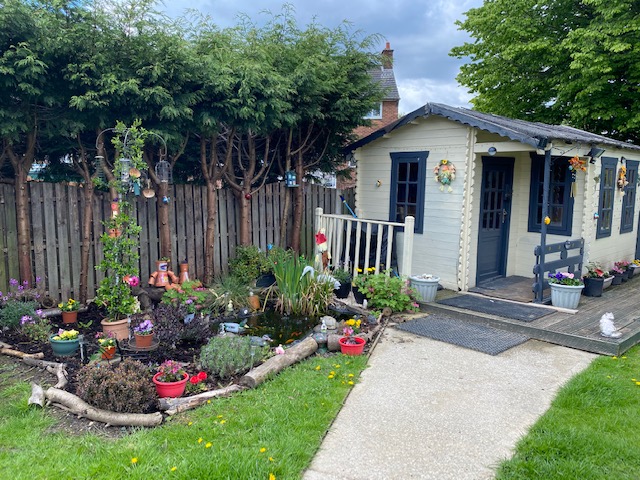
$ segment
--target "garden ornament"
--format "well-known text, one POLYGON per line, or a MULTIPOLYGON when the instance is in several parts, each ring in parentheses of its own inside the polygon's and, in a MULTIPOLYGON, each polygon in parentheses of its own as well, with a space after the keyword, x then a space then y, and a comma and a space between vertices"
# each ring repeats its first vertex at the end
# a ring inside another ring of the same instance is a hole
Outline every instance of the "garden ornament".
POLYGON ((322 263, 323 270, 327 268, 331 256, 328 251, 328 244, 324 228, 321 228, 315 236, 315 239, 317 247, 318 255, 316 255, 316 263, 322 263))
POLYGON ((279 346, 275 348, 275 353, 278 355, 284 355, 285 353, 285 351, 281 344, 279 346))
POLYGON ((601 335, 605 337, 612 338, 617 338, 621 337, 622 333, 618 331, 613 322, 614 318, 613 313, 609 312, 603 314, 600 320, 601 335))

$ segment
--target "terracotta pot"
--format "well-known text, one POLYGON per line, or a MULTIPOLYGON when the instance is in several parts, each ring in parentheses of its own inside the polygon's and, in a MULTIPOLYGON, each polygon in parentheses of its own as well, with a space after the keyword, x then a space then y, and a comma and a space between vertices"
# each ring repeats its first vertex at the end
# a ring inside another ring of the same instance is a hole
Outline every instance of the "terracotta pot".
POLYGON ((62 314, 62 320, 64 324, 69 324, 78 322, 77 321, 78 311, 71 311, 67 312, 63 311, 62 314))
POLYGON ((179 283, 182 284, 188 281, 189 281, 189 277, 188 270, 189 267, 188 263, 181 263, 179 266, 179 283))
POLYGON ((135 338, 135 342, 136 348, 147 348, 151 346, 152 344, 154 334, 152 333, 147 335, 134 334, 135 338))
POLYGON ((154 283, 154 287, 165 287, 170 284, 168 275, 169 261, 159 260, 154 263, 156 263, 156 271, 154 272, 156 275, 154 283))
POLYGON ((162 374, 156 373, 152 379, 156 387, 156 390, 160 398, 171 397, 180 397, 184 392, 189 376, 186 372, 184 375, 184 379, 180 381, 174 382, 162 382, 156 379, 162 374))
POLYGON ((114 356, 116 351, 116 347, 114 346, 108 346, 110 347, 105 347, 101 349, 102 353, 101 358, 104 360, 108 360, 113 359, 114 356))
POLYGON ((351 344, 347 343, 348 337, 343 337, 339 339, 340 346, 342 354, 351 355, 359 355, 363 353, 364 347, 366 342, 365 339, 358 337, 353 337, 352 341, 355 340, 356 344, 351 344))
POLYGON ((129 319, 125 318, 126 319, 115 321, 109 321, 109 319, 104 319, 100 322, 103 328, 103 332, 106 334, 113 332, 116 339, 120 341, 129 339, 129 319))

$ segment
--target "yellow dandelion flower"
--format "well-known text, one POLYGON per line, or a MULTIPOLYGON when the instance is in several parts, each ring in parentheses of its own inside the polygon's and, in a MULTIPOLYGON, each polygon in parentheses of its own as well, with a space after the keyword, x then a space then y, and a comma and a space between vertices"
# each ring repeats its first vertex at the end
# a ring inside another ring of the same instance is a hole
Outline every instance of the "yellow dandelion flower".
POLYGON ((354 385, 354 382, 350 380, 349 382, 348 380, 348 385, 354 385))
POLYGON ((262 453, 266 452, 266 448, 265 447, 261 447, 259 451, 261 453, 262 453))
POLYGON ((226 423, 226 419, 225 421, 224 419, 220 421, 221 426, 222 424, 226 423))
POLYGON ((351 318, 346 321, 345 322, 346 325, 350 326, 354 326, 356 324, 356 320, 352 318, 351 318))
POLYGON ((177 469, 176 465, 175 467, 174 465, 170 470, 171 472, 175 472, 177 469))
POLYGON ((203 439, 200 437, 197 441, 198 443, 202 443, 203 439))
POLYGON ((212 443, 211 442, 207 442, 205 446, 205 448, 210 448, 212 447, 212 443))
POLYGON ((335 375, 335 373, 336 372, 332 371, 331 370, 330 375, 335 375))
POLYGON ((192 426, 193 424, 194 423, 190 421, 189 423, 188 421, 188 426, 192 426))
POLYGON ((352 378, 353 376, 354 378, 354 374, 350 373, 349 375, 348 373, 348 377, 352 378))
POLYGON ((613 356, 612 358, 613 360, 617 360, 619 358, 617 356, 613 356))
POLYGON ((634 382, 637 384, 635 385, 640 385, 640 382, 638 381, 634 382))
POLYGON ((345 381, 341 381, 342 386, 343 385, 347 383, 345 381))
POLYGON ((133 464, 137 464, 138 460, 138 458, 137 457, 133 457, 132 459, 131 457, 131 463, 133 464))
POLYGON ((627 359, 627 357, 625 356, 620 357, 623 359, 627 359))
POLYGON ((276 480, 276 476, 272 473, 270 473, 269 476, 269 480, 276 480))
POLYGON ((316 372, 317 371, 321 369, 320 365, 319 365, 315 367, 316 372))
POLYGON ((223 415, 218 415, 217 418, 223 418, 223 415))
POLYGON ((273 457, 269 457, 268 459, 271 463, 272 461, 273 463, 274 459, 273 457))
POLYGON ((329 379, 333 379, 334 377, 334 375, 328 375, 327 379, 328 378, 329 379))
POLYGON ((210 404, 211 402, 211 400, 207 400, 207 404, 210 404))
POLYGON ((630 379, 634 382, 638 381, 634 378, 630 379))

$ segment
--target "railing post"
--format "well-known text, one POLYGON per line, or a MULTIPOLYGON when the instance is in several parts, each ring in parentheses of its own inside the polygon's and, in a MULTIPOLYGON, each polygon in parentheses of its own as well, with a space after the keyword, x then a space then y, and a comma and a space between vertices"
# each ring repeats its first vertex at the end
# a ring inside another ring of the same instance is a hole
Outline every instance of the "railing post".
POLYGON ((401 275, 408 277, 411 275, 412 253, 413 247, 415 218, 412 216, 405 217, 404 230, 403 257, 401 275))

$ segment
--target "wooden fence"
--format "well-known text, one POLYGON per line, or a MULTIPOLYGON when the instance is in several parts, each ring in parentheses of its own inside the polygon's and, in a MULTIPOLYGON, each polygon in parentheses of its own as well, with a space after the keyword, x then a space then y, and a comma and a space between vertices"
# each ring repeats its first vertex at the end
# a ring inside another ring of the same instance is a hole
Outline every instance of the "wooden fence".
MULTIPOLYGON (((81 229, 85 203, 82 187, 63 183, 49 183, 29 182, 33 275, 41 278, 40 286, 52 299, 59 300, 78 296, 80 277, 81 229)), ((204 238, 207 214, 205 186, 192 185, 173 185, 170 195, 170 227, 172 234, 172 264, 177 273, 178 262, 188 259, 191 278, 204 278, 204 238)), ((268 243, 281 246, 280 235, 284 202, 285 187, 282 182, 267 185, 253 196, 251 202, 252 243, 265 249, 268 243)), ((8 291, 10 278, 19 278, 17 251, 17 224, 14 185, 0 184, 0 292, 8 291)), ((231 190, 223 189, 218 191, 218 208, 214 267, 216 275, 227 274, 228 259, 233 258, 238 240, 239 213, 231 190)), ((139 196, 134 203, 134 211, 142 232, 140 236, 140 273, 143 284, 155 269, 155 261, 159 256, 159 235, 157 211, 157 197, 150 199, 139 196)), ((301 251, 310 256, 314 250, 314 208, 321 207, 324 211, 340 213, 342 208, 337 190, 303 183, 305 204, 301 241, 301 251)), ((104 230, 103 222, 110 213, 110 200, 107 192, 97 192, 94 196, 88 290, 90 298, 104 275, 94 267, 102 260, 102 247, 100 237, 104 230)))

